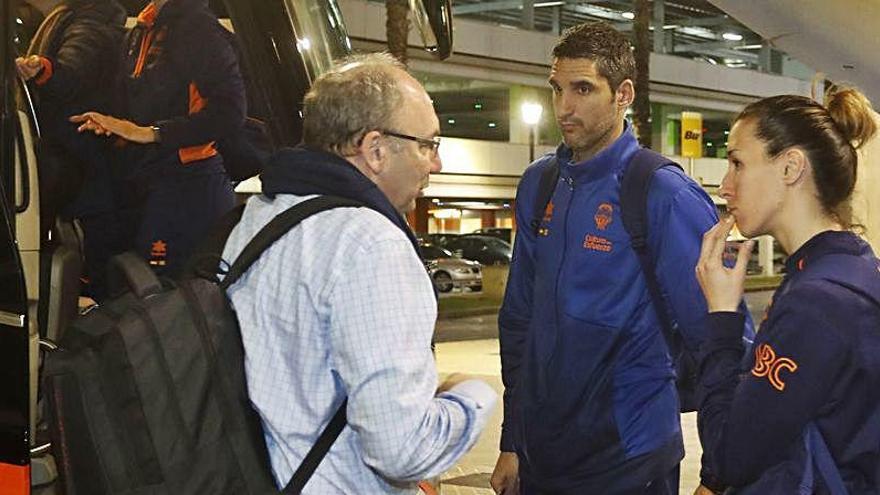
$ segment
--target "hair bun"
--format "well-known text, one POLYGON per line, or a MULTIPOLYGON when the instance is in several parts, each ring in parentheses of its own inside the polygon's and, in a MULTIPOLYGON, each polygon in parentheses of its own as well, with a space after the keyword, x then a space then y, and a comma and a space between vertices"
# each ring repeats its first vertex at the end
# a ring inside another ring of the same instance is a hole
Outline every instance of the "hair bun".
POLYGON ((852 87, 832 87, 826 95, 826 107, 831 117, 843 135, 855 148, 859 148, 874 136, 877 131, 873 108, 866 96, 857 89, 852 87))

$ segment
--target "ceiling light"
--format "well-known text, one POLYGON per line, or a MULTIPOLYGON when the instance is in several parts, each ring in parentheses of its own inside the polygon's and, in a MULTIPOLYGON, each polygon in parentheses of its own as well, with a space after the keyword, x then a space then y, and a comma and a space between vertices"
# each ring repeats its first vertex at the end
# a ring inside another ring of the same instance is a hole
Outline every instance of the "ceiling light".
POLYGON ((536 8, 547 7, 561 6, 565 4, 565 2, 563 1, 547 1, 549 2, 544 2, 536 3, 532 6, 536 8))
POLYGON ((722 38, 725 40, 730 41, 740 41, 744 38, 741 34, 730 32, 726 32, 722 34, 722 38))
POLYGON ((494 122, 489 122, 488 125, 489 128, 496 128, 497 124, 494 122))
POLYGON ((453 125, 457 122, 456 121, 455 119, 448 119, 447 122, 448 124, 453 125))
POLYGON ((632 12, 623 12, 622 14, 621 12, 621 17, 626 18, 624 19, 632 20, 635 18, 635 14, 632 12))

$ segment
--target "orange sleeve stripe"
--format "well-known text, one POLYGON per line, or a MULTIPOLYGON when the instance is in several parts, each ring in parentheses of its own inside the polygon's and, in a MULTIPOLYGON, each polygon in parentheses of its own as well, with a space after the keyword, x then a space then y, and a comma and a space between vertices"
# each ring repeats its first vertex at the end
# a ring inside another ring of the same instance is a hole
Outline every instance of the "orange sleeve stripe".
POLYGON ((37 79, 35 79, 35 85, 41 86, 48 82, 54 74, 54 70, 52 62, 48 58, 40 56, 40 61, 42 66, 42 70, 37 79))
POLYGON ((149 30, 142 39, 139 53, 135 68, 132 76, 136 78, 141 75, 144 67, 149 49, 153 36, 153 31, 149 30))
POLYGON ((28 495, 30 492, 30 469, 29 465, 21 466, 3 463, 0 463, 0 493, 7 495, 28 495))
POLYGON ((202 110, 206 105, 207 101, 200 93, 195 83, 191 82, 189 86, 189 115, 192 115, 202 110))
MULTIPOLYGON (((186 164, 212 157, 218 154, 213 141, 209 143, 180 149, 178 153, 181 163, 186 164)), ((206 107, 207 101, 200 93, 195 83, 191 82, 189 86, 189 115, 194 115, 206 107)))
POLYGON ((204 145, 200 145, 179 149, 178 153, 181 163, 185 165, 197 161, 212 157, 218 154, 213 141, 204 145))

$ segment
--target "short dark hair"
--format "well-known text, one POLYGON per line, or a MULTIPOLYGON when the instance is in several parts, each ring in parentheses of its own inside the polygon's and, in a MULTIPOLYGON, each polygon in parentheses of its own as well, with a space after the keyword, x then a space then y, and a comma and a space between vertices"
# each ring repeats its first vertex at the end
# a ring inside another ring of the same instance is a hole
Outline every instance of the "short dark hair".
POLYGON ((635 74, 635 62, 631 45, 627 37, 613 28, 610 24, 601 21, 580 24, 566 29, 559 40, 553 48, 552 52, 553 58, 584 58, 589 59, 596 63, 599 74, 607 79, 613 92, 626 79, 634 80, 635 74))
POLYGON ((820 202, 824 209, 831 214, 846 227, 851 227, 853 223, 850 199, 856 182, 858 158, 856 149, 874 136, 877 130, 873 118, 873 111, 867 98, 855 88, 841 87, 828 92, 824 106, 806 96, 784 95, 770 97, 751 103, 735 118, 734 123, 741 121, 752 121, 756 127, 756 136, 764 145, 767 156, 774 158, 789 148, 800 147, 809 159, 820 202))

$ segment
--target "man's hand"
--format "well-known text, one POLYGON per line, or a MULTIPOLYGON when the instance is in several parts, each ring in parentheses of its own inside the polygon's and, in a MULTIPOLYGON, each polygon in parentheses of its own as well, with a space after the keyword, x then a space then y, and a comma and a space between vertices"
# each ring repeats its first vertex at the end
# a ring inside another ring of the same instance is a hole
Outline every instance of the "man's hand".
POLYGON ((129 121, 102 114, 95 112, 87 112, 83 114, 71 116, 68 121, 81 125, 76 129, 80 132, 92 132, 97 135, 104 135, 108 136, 115 135, 132 142, 143 144, 155 142, 155 134, 152 128, 141 126, 129 121))
POLYGON ((460 383, 474 378, 466 374, 458 373, 451 373, 446 379, 443 383, 439 385, 436 393, 438 394, 449 390, 460 383))
POLYGON ((714 492, 708 488, 701 484, 695 490, 693 495, 715 495, 715 492, 714 492))
POLYGON ((31 55, 27 57, 20 57, 16 58, 16 68, 18 73, 21 78, 27 81, 35 77, 39 74, 43 67, 40 56, 36 55, 31 55))
POLYGON ((720 221, 704 235, 701 250, 701 254, 695 269, 697 278, 707 302, 709 312, 736 311, 743 296, 746 267, 754 244, 753 240, 744 241, 740 246, 736 258, 736 265, 732 268, 727 268, 723 263, 723 256, 726 245, 726 239, 734 224, 733 216, 728 216, 720 221))
POLYGON ((517 454, 513 452, 501 452, 490 480, 490 485, 497 495, 519 495, 520 491, 518 470, 519 466, 517 454))

